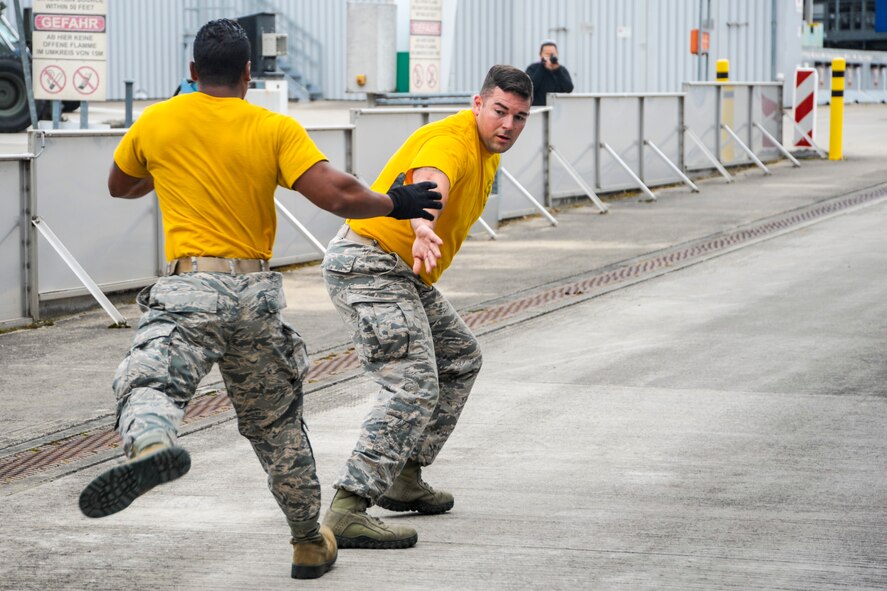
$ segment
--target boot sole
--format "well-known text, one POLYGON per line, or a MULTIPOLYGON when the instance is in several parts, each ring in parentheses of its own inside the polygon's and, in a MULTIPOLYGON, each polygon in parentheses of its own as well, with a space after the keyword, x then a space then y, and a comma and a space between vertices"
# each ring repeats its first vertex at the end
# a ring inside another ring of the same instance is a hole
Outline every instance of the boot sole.
POLYGON ((339 549, 403 549, 411 547, 417 543, 418 534, 409 537, 395 540, 379 540, 365 536, 353 537, 347 537, 335 536, 337 544, 339 549))
POLYGON ((406 502, 400 501, 387 497, 383 496, 376 501, 376 505, 385 509, 396 512, 416 512, 426 515, 431 515, 440 514, 449 511, 454 505, 454 501, 442 504, 432 504, 420 501, 406 502))
POLYGON ((110 515, 125 509, 137 498, 158 485, 169 482, 187 474, 191 466, 191 459, 187 451, 179 447, 170 447, 136 461, 114 467, 94 479, 82 492, 79 498, 79 506, 83 514, 92 518, 98 518, 110 515))
POLYGON ((306 566, 293 564, 291 571, 291 578, 298 579, 312 579, 319 578, 331 569, 337 558, 334 558, 330 561, 320 565, 306 566))

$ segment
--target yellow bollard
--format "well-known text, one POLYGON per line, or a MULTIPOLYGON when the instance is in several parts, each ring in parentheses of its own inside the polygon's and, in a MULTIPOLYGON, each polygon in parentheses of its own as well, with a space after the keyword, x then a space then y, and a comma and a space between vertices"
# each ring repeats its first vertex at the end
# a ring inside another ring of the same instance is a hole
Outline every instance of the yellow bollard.
MULTIPOLYGON (((733 128, 734 124, 734 111, 735 87, 732 85, 725 85, 722 91, 721 100, 721 123, 733 128)), ((735 155, 733 143, 731 138, 725 130, 721 130, 721 152, 720 156, 723 163, 729 164, 735 159, 735 155)), ((719 83, 727 83, 729 80, 729 60, 725 59, 718 59, 716 62, 716 81, 719 83)))
POLYGON ((832 62, 831 97, 830 104, 830 127, 829 160, 843 160, 842 146, 843 140, 843 124, 845 77, 846 61, 842 58, 834 58, 832 62))
POLYGON ((729 79, 729 60, 725 59, 720 59, 716 61, 716 78, 717 82, 727 82, 729 79))

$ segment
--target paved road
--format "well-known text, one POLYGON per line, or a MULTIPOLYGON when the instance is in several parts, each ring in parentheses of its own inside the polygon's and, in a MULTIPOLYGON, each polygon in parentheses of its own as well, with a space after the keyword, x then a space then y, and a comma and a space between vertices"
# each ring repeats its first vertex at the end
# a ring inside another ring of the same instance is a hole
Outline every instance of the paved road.
MULTIPOLYGON (((433 518, 399 517, 420 530, 420 544, 407 551, 343 551, 336 569, 318 581, 298 584, 288 578, 286 529, 248 446, 229 421, 184 438, 195 459, 190 476, 158 490, 115 517, 93 522, 79 515, 74 500, 97 466, 5 497, 0 509, 0 588, 11 589, 317 589, 775 589, 882 589, 887 587, 887 439, 886 343, 887 339, 887 233, 887 201, 883 201, 718 257, 482 336, 487 363, 457 431, 427 478, 458 496, 453 512, 433 518)), ((373 388, 359 379, 339 386, 341 403, 325 410, 309 409, 309 423, 323 483, 330 483, 353 441, 373 388)))
MULTIPOLYGON (((420 530, 420 545, 405 552, 344 551, 337 569, 315 583, 289 580, 287 530, 264 484, 264 475, 227 413, 190 425, 183 440, 195 458, 191 475, 138 501, 132 509, 97 523, 80 516, 74 503, 80 488, 116 454, 113 450, 0 486, 0 589, 288 589, 295 585, 317 588, 483 589, 887 589, 885 411, 887 264, 884 233, 887 203, 882 199, 789 232, 714 258, 689 259, 690 268, 666 267, 604 294, 574 292, 573 306, 562 299, 537 319, 479 329, 487 360, 474 396, 429 480, 457 493, 454 512, 434 518, 406 518, 420 530)), ((818 207, 835 196, 887 183, 886 108, 860 107, 847 110, 845 162, 806 161, 800 170, 779 163, 768 178, 753 169, 740 174, 737 184, 709 178, 698 195, 679 188, 659 190, 660 202, 613 201, 606 217, 585 206, 560 210, 557 229, 536 217, 501 227, 500 241, 470 240, 440 286, 464 313, 491 311, 511 299, 588 277, 633 260, 721 236, 800 208, 818 207)), ((0 335, 0 462, 23 450, 52 448, 62 436, 104 427, 113 404, 107 384, 132 332, 109 330, 101 310, 57 319, 54 326, 0 335)), ((310 384, 307 409, 322 482, 328 487, 355 437, 373 387, 358 378, 335 385, 310 384)), ((287 316, 307 337, 316 360, 348 340, 319 283, 318 268, 310 266, 286 274, 287 316)))

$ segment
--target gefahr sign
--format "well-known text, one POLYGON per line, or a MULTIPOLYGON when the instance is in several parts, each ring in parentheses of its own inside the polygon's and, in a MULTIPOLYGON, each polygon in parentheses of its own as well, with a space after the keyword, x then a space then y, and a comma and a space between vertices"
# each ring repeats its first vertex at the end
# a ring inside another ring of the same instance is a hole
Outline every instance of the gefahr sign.
POLYGON ((104 16, 90 15, 65 15, 41 14, 34 17, 34 31, 74 31, 104 33, 105 31, 106 20, 104 16))
POLYGON ((107 21, 107 0, 33 0, 33 32, 32 41, 34 90, 35 98, 49 100, 106 101, 107 21))

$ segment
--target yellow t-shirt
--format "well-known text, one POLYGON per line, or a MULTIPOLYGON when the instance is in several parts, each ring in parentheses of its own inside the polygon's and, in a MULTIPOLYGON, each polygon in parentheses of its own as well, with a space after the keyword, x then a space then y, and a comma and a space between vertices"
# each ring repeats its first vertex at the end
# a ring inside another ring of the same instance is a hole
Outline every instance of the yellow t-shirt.
POLYGON ((152 175, 162 214, 165 236, 165 254, 168 260, 190 256, 207 256, 250 259, 271 259, 276 230, 275 192, 277 184, 289 188, 308 169, 325 158, 298 122, 289 117, 274 113, 238 98, 220 98, 196 92, 178 96, 147 108, 122 139, 114 154, 115 163, 127 175, 138 178, 152 175))
MULTIPOLYGON (((438 266, 429 273, 422 269, 419 276, 427 284, 433 284, 450 264, 473 225, 481 215, 488 199, 501 156, 488 152, 480 140, 474 115, 471 110, 463 110, 442 120, 426 125, 414 132, 391 158, 372 186, 374 191, 386 193, 400 172, 407 172, 409 182, 412 170, 424 167, 434 167, 443 172, 450 181, 450 189, 446 205, 438 218, 435 231, 443 240, 438 266)), ((412 247, 415 237, 409 220, 397 220, 385 217, 367 219, 349 219, 348 223, 355 232, 375 239, 385 251, 397 253, 409 266, 413 264, 412 247)))

